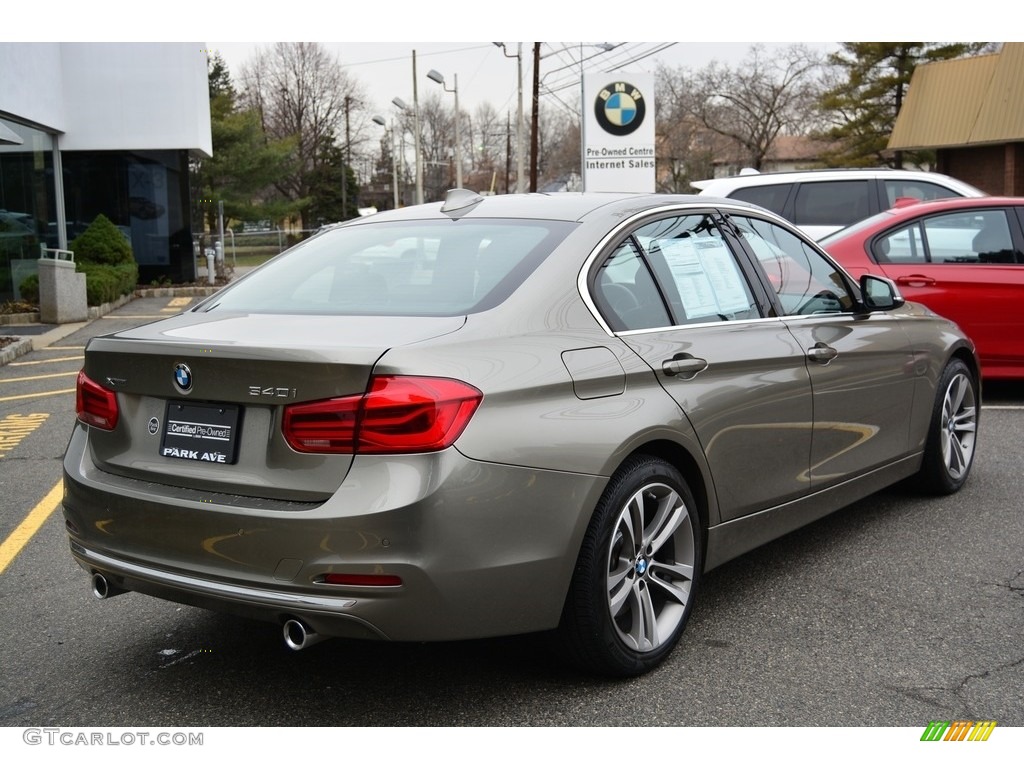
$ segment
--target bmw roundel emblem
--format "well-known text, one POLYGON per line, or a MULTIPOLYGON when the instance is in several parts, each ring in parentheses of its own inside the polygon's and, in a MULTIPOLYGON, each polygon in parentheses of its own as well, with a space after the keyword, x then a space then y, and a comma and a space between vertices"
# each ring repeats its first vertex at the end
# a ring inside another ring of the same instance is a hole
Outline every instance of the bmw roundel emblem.
POLYGON ((174 373, 174 381, 179 390, 186 392, 192 388, 193 378, 190 368, 185 363, 180 363, 175 366, 174 373))
POLYGON ((638 129, 643 122, 646 109, 643 95, 639 89, 629 83, 619 81, 608 84, 599 93, 594 105, 595 116, 602 129, 611 134, 618 136, 625 136, 638 129))

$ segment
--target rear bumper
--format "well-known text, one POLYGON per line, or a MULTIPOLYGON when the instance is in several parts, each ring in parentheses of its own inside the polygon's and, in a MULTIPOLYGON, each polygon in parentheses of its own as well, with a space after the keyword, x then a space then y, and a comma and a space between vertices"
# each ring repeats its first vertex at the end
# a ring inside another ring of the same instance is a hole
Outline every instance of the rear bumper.
POLYGON ((405 457, 357 457, 344 483, 326 503, 318 505, 208 494, 126 478, 101 471, 90 461, 86 430, 77 428, 65 457, 64 513, 73 556, 86 571, 103 574, 113 586, 195 606, 275 622, 300 619, 320 635, 409 641, 450 640, 524 633, 552 628, 558 623, 582 536, 607 478, 471 461, 455 450, 405 457), (354 587, 319 583, 327 573, 398 575, 401 586, 354 587))

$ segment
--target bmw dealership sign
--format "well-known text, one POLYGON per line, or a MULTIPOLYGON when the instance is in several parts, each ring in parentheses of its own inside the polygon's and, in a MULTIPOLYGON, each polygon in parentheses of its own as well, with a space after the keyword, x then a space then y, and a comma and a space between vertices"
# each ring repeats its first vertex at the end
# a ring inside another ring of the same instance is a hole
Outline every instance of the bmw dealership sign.
POLYGON ((655 192, 655 133, 653 76, 648 74, 619 75, 591 74, 584 77, 584 131, 582 151, 583 180, 585 191, 655 192))

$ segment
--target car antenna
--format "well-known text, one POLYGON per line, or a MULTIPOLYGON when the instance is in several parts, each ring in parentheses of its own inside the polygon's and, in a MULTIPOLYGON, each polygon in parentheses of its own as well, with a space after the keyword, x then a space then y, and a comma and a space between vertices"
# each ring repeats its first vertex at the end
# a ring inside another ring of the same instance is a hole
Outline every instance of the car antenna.
POLYGON ((451 218, 456 219, 468 212, 471 208, 483 201, 484 197, 468 189, 455 188, 448 191, 444 203, 441 208, 441 212, 448 214, 451 218))

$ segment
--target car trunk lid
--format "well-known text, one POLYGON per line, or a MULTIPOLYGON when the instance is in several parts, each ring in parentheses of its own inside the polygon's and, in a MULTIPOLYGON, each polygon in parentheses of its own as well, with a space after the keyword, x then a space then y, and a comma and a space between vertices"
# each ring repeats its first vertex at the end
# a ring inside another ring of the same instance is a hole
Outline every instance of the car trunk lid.
POLYGON ((282 412, 287 405, 364 393, 376 362, 390 347, 411 344, 458 330, 465 317, 435 318, 296 316, 186 313, 173 318, 92 340, 87 348, 84 372, 94 382, 116 394, 120 419, 112 431, 90 428, 90 449, 93 460, 104 471, 136 479, 214 492, 295 501, 320 501, 330 497, 344 479, 353 457, 348 454, 299 453, 291 449, 281 433, 282 412))

